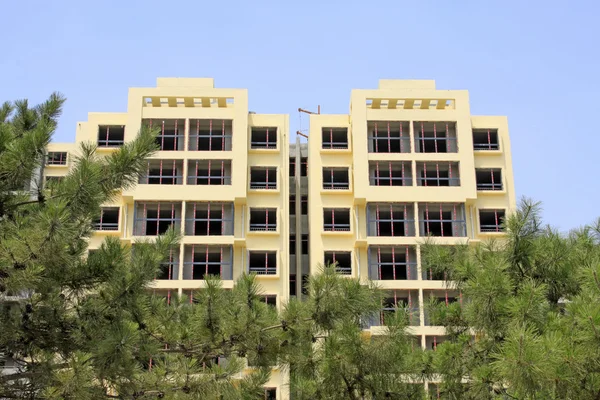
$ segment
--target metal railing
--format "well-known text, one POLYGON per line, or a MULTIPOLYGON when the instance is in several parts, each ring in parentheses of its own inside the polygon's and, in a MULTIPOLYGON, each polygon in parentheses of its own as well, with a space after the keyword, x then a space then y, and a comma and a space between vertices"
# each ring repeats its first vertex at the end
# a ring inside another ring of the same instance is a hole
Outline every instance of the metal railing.
POLYGON ((249 229, 250 231, 261 232, 273 232, 277 230, 277 224, 275 223, 250 223, 249 229))
POLYGON ((494 232, 504 232, 504 227, 500 224, 481 224, 480 227, 480 232, 487 232, 485 233, 494 232))
POLYGON ((387 136, 380 136, 368 135, 368 149, 369 153, 410 153, 410 137, 408 134, 404 136, 389 137, 387 136))
POLYGON ((140 184, 160 185, 167 184, 176 184, 178 185, 183 184, 183 175, 145 175, 140 178, 140 184), (155 180, 152 183, 151 180, 155 180))
POLYGON ((231 176, 211 175, 188 175, 188 179, 187 184, 190 185, 231 185, 231 176), (205 180, 205 183, 202 182, 198 183, 198 180, 205 180))
POLYGON ((160 151, 179 151, 183 150, 182 145, 184 143, 184 139, 185 135, 177 133, 162 133, 157 135, 156 140, 157 145, 158 143, 160 151), (173 139, 172 147, 171 145, 165 146, 165 139, 173 139))
POLYGON ((497 183, 477 183, 477 190, 484 191, 499 191, 503 190, 503 186, 501 182, 497 183))
POLYGON ((346 232, 350 231, 350 223, 324 223, 324 231, 329 232, 346 232))
POLYGON ((348 143, 346 140, 345 142, 341 141, 323 141, 322 144, 322 149, 348 149, 348 143))
POLYGON ((416 235, 415 228, 415 219, 377 219, 368 222, 367 236, 390 237, 399 237, 414 236, 416 235), (398 224, 402 224, 399 228, 398 224))
POLYGON ((474 143, 473 146, 475 151, 482 151, 499 150, 499 143, 474 143))
POLYGON ((117 231, 119 227, 119 226, 118 222, 95 222, 94 225, 94 229, 98 231, 117 231))
POLYGON ((98 147, 119 147, 123 145, 124 143, 124 139, 98 139, 97 143, 98 147))
POLYGON ((388 307, 383 308, 379 313, 369 316, 371 317, 365 318, 363 325, 364 327, 377 326, 386 326, 386 319, 393 317, 393 313, 400 311, 407 310, 409 322, 410 326, 420 326, 420 311, 418 307, 406 308, 399 306, 398 308, 388 307))
POLYGON ((254 273, 258 275, 276 275, 277 271, 277 267, 275 266, 263 266, 265 265, 257 266, 249 265, 248 270, 249 273, 254 273))
POLYGON ((173 226, 174 230, 179 232, 181 225, 181 218, 136 218, 134 221, 133 235, 138 236, 155 236, 163 234, 167 231, 168 227, 173 226), (150 233, 148 230, 148 223, 156 223, 156 229, 153 229, 150 233), (166 224, 161 227, 161 224, 166 224))
POLYGON ((445 281, 446 277, 444 273, 440 272, 434 272, 430 269, 423 269, 422 272, 422 278, 423 280, 436 281, 445 281))
POLYGON ((417 180, 419 186, 426 186, 424 187, 430 186, 434 187, 445 186, 460 186, 460 178, 456 177, 418 177, 417 180), (447 185, 442 185, 441 182, 447 182, 447 185))
POLYGON ((323 189, 330 190, 345 190, 349 189, 349 182, 325 182, 324 180, 323 185, 323 189))
POLYGON ((250 181, 250 189, 261 189, 276 190, 277 188, 277 181, 265 182, 250 181))
POLYGON ((163 263, 160 264, 160 269, 158 273, 155 278, 157 280, 178 280, 178 271, 179 261, 177 260, 163 263))
POLYGON ((335 269, 338 274, 345 275, 351 275, 352 270, 351 267, 344 267, 337 265, 336 265, 335 269))
POLYGON ((384 177, 370 176, 370 185, 373 186, 412 186, 412 177, 408 176, 402 177, 384 177), (400 182, 400 184, 393 184, 396 182, 400 182))
POLYGON ((277 142, 275 141, 251 141, 251 148, 254 149, 276 149, 277 147, 277 142))

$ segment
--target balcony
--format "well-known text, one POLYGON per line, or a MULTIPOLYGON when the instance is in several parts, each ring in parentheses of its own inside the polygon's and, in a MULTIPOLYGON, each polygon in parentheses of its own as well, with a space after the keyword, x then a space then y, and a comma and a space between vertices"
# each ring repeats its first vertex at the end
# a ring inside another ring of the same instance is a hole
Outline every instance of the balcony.
POLYGON ((180 202, 135 202, 134 209, 134 219, 133 236, 155 236, 163 234, 172 226, 178 232, 181 227, 181 210, 182 206, 180 202))
POLYGON ((369 182, 371 186, 412 186, 412 169, 411 162, 407 161, 391 161, 387 162, 383 161, 369 161, 369 182))
POLYGON ((140 184, 161 185, 183 185, 183 160, 161 160, 153 159, 147 161, 147 167, 145 176, 140 176, 138 183, 140 184))
POLYGON ((125 132, 125 125, 100 125, 98 131, 98 137, 97 144, 99 148, 103 148, 120 147, 124 144, 125 132))
POLYGON ((251 149, 273 150, 277 149, 277 145, 278 131, 277 127, 251 127, 251 149))
POLYGON ((231 164, 231 160, 188 160, 188 170, 187 185, 231 185, 231 173, 232 169, 231 164))
POLYGON ((277 251, 249 251, 248 256, 248 273, 254 273, 258 275, 277 275, 277 251))
POLYGON ((233 250, 232 246, 217 246, 195 245, 187 245, 184 249, 183 280, 203 280, 210 275, 217 276, 224 280, 229 280, 233 279, 233 250))
POLYGON ((163 120, 145 119, 142 122, 148 124, 150 128, 154 128, 159 127, 159 132, 156 138, 156 141, 161 151, 183 151, 185 142, 185 119, 167 119, 163 120))
POLYGON ((478 191, 503 191, 503 186, 501 173, 501 169, 488 168, 486 169, 476 169, 476 183, 478 191))
POLYGON ((188 150, 193 151, 231 151, 232 147, 232 120, 225 120, 219 119, 215 120, 195 119, 190 119, 188 150))
POLYGON ((344 275, 352 275, 352 259, 351 252, 347 251, 326 251, 324 254, 324 265, 334 265, 337 273, 344 275))
POLYGON ((250 219, 249 228, 250 232, 277 232, 277 208, 250 208, 250 219))
POLYGON ((497 129, 473 129, 473 145, 475 151, 496 151, 500 150, 498 133, 497 129))
POLYGON ((323 215, 324 223, 323 230, 326 232, 350 232, 351 228, 350 223, 350 209, 340 208, 325 208, 323 211, 323 215))
POLYGON ((367 236, 388 237, 392 237, 415 236, 415 229, 414 208, 412 204, 402 203, 369 203, 367 206, 367 236))
POLYGON ((323 190, 347 190, 350 188, 349 175, 349 169, 341 167, 341 168, 324 167, 322 175, 323 179, 323 190))
POLYGON ((335 128, 322 128, 322 150, 343 150, 348 149, 348 128, 335 128))
POLYGON ((382 306, 382 310, 376 315, 371 318, 369 322, 369 326, 384 326, 388 324, 389 319, 393 318, 396 312, 406 312, 408 320, 410 326, 420 326, 420 314, 418 296, 418 290, 390 290, 384 300, 382 306))
POLYGON ((414 122, 415 142, 415 151, 418 153, 457 153, 458 149, 456 131, 456 122, 414 122))
POLYGON ((479 211, 480 233, 499 233, 505 231, 504 225, 505 214, 505 210, 501 209, 483 209, 479 211))
POLYGON ((228 235, 230 236, 234 234, 234 210, 233 203, 189 202, 186 205, 185 234, 189 236, 223 236, 228 235))
POLYGON ((98 231, 119 231, 119 217, 120 207, 102 207, 101 210, 100 217, 94 221, 94 229, 98 231))
POLYGON ((435 187, 446 186, 460 186, 459 167, 459 162, 417 162, 417 182, 418 186, 431 186, 435 187))
POLYGON ((419 203, 420 221, 420 236, 450 237, 466 237, 466 222, 465 217, 464 204, 444 203, 419 203))
POLYGON ((418 280, 416 249, 406 246, 370 246, 368 250, 369 270, 369 278, 373 280, 418 280))
POLYGON ((277 167, 250 167, 250 189, 255 190, 277 190, 277 167))
POLYGON ((388 121, 370 121, 367 123, 368 135, 368 151, 371 153, 410 153, 410 128, 408 122, 388 121))

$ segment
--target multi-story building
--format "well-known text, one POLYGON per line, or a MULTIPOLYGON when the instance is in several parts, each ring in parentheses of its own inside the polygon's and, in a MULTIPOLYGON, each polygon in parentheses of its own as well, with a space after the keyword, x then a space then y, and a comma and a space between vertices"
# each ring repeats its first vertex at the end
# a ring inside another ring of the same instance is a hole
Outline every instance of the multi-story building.
MULTIPOLYGON (((204 286, 203 278, 209 274, 220 275, 227 289, 242 272, 256 273, 269 303, 280 306, 292 296, 301 296, 304 280, 326 263, 336 262, 339 273, 364 280, 371 279, 390 292, 382 310, 403 304, 411 310, 411 333, 419 337, 424 348, 433 348, 445 338, 443 328, 430 325, 423 305, 431 295, 447 302, 459 301, 459 294, 447 289, 443 279, 420 267, 420 245, 428 235, 445 245, 479 241, 502 234, 502 218, 516 206, 506 117, 471 116, 467 91, 436 90, 434 81, 381 80, 378 90, 352 90, 350 113, 341 115, 311 114, 308 144, 292 139, 287 115, 249 113, 247 90, 214 88, 212 79, 158 78, 157 88, 131 88, 126 113, 89 113, 87 122, 78 123, 75 144, 50 144, 44 175, 47 181, 66 174, 78 141, 96 141, 99 153, 108 154, 135 136, 143 122, 160 128, 158 152, 147 161, 147 172, 135 188, 123 192, 112 204, 105 204, 89 249, 97 248, 106 235, 115 235, 134 246, 137 238, 159 235, 173 224, 184 236, 150 289, 158 295, 171 296, 183 293, 191 297, 204 286)), ((268 387, 269 397, 288 398, 285 374, 275 369, 268 387)), ((384 318, 374 318, 367 328, 376 334, 384 318)))

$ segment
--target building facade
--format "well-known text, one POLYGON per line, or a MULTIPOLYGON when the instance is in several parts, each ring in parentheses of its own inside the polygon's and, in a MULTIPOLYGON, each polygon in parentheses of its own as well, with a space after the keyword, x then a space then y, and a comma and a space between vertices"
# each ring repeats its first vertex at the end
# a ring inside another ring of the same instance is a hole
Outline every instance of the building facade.
MULTIPOLYGON (((405 304, 411 311, 411 332, 419 337, 424 348, 433 348, 444 339, 443 328, 429 325, 423 305, 431 295, 447 302, 459 301, 459 294, 447 290, 442 278, 420 268, 420 245, 428 235, 445 245, 479 241, 502 234, 502 219, 516 207, 507 120, 503 117, 471 116, 467 91, 436 90, 434 81, 381 80, 377 90, 352 90, 349 114, 337 115, 311 114, 308 141, 290 132, 288 115, 258 114, 249 111, 247 90, 215 88, 212 79, 159 78, 155 88, 130 88, 127 113, 90 113, 86 122, 77 123, 75 143, 50 145, 43 174, 46 182, 66 175, 80 141, 96 141, 99 154, 109 154, 134 137, 144 122, 160 128, 158 152, 147 161, 147 171, 135 188, 123 192, 112 204, 105 204, 89 249, 98 248, 106 235, 114 235, 132 246, 140 238, 159 235, 172 225, 181 230, 183 239, 153 283, 152 292, 167 297, 201 291, 206 274, 219 275, 227 289, 242 272, 256 273, 269 303, 279 307, 292 296, 302 296, 304 280, 328 262, 336 263, 339 273, 364 280, 374 280, 390 292, 383 309, 405 304)), ((269 396, 279 399, 288 398, 284 374, 276 369, 267 385, 269 396)), ((375 334, 381 327, 383 318, 374 318, 367 326, 375 334)))

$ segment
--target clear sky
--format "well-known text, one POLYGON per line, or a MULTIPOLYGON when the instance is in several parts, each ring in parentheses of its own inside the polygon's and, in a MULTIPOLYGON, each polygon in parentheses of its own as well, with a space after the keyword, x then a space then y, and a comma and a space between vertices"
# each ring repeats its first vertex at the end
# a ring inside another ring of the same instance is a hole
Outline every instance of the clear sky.
POLYGON ((75 123, 87 119, 87 112, 125 112, 128 86, 154 86, 156 77, 214 77, 217 87, 249 88, 250 109, 260 113, 289 113, 292 130, 298 129, 298 107, 314 109, 319 103, 324 113, 347 113, 351 88, 376 88, 379 78, 416 79, 436 79, 438 89, 469 89, 473 115, 508 115, 517 193, 543 201, 546 221, 565 230, 591 221, 600 215, 598 169, 599 134, 598 129, 600 54, 600 4, 597 0, 405 1, 306 0, 302 1, 202 1, 110 0, 92 1, 0 1, 3 40, 0 56, 0 101, 25 98, 38 103, 54 90, 62 91, 68 99, 55 141, 74 141, 75 123))

